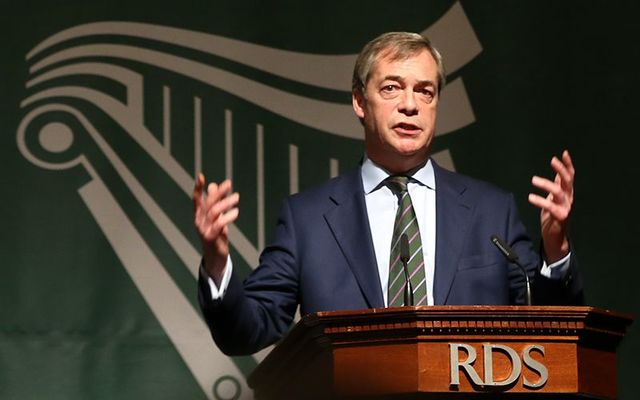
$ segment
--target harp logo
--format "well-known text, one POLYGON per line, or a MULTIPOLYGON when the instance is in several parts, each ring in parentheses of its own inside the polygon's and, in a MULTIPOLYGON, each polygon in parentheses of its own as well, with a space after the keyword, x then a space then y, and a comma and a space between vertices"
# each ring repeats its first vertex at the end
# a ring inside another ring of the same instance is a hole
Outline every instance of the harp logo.
MULTIPOLYGON (((201 32, 143 23, 108 21, 75 26, 49 36, 25 55, 29 68, 27 94, 21 104, 24 114, 17 130, 17 148, 28 162, 47 170, 84 172, 88 179, 76 190, 84 203, 124 268, 208 398, 252 398, 245 377, 264 354, 256 354, 251 360, 225 357, 212 342, 207 328, 194 304, 193 288, 175 277, 181 274, 197 279, 200 254, 188 213, 195 174, 203 170, 212 181, 232 177, 237 190, 253 202, 243 209, 243 217, 229 229, 235 264, 241 273, 249 273, 265 243, 265 227, 277 209, 277 199, 339 173, 342 166, 362 152, 362 129, 350 106, 350 75, 357 54, 325 55, 286 51, 201 32), (171 252, 177 262, 164 260, 164 253, 171 252), (314 165, 304 163, 308 154, 314 165)), ((460 4, 456 2, 441 18, 423 32, 444 52, 449 74, 456 71, 483 51, 460 4)), ((437 136, 445 135, 476 121, 461 76, 444 87, 439 112, 437 136)), ((447 149, 433 155, 442 165, 454 169, 451 153, 447 149)))

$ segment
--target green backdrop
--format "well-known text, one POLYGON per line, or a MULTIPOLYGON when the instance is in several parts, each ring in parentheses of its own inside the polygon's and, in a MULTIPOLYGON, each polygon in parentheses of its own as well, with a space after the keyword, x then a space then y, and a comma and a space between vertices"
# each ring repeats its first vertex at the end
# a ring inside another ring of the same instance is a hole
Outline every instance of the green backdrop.
MULTIPOLYGON (((636 143, 640 59, 638 7, 633 1, 494 1, 204 2, 113 1, 104 3, 32 0, 5 4, 0 19, 2 50, 0 89, 0 187, 3 193, 0 205, 0 399, 252 398, 243 379, 264 355, 228 359, 217 351, 197 312, 195 281, 199 245, 192 227, 190 192, 195 171, 202 169, 210 180, 233 176, 235 189, 242 193, 241 215, 232 232, 234 262, 241 274, 248 274, 260 248, 268 241, 282 198, 356 165, 363 151, 356 119, 350 114, 349 73, 353 58, 364 43, 381 32, 393 30, 427 31, 443 52, 449 72, 434 151, 440 161, 462 173, 488 180, 515 193, 522 216, 535 240, 539 240, 537 211, 526 202, 532 174, 550 175, 549 159, 568 147, 577 167, 576 198, 570 231, 584 277, 588 304, 634 314, 640 309, 635 249, 640 234, 636 187, 639 174, 636 143)), ((640 335, 635 324, 619 349, 620 398, 633 399, 635 362, 640 356, 640 335)))

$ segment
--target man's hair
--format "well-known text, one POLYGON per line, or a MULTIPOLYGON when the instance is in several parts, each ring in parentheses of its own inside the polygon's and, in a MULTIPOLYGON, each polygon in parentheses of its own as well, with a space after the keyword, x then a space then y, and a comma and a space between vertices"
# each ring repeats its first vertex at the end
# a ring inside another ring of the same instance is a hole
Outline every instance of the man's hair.
POLYGON ((368 81, 377 61, 383 58, 387 58, 392 61, 405 60, 415 55, 423 50, 427 50, 435 60, 438 70, 437 89, 438 95, 445 84, 445 72, 442 58, 439 52, 431 43, 428 39, 416 33, 406 32, 389 32, 381 35, 366 44, 360 53, 355 64, 352 81, 352 91, 365 96, 365 88, 368 81))

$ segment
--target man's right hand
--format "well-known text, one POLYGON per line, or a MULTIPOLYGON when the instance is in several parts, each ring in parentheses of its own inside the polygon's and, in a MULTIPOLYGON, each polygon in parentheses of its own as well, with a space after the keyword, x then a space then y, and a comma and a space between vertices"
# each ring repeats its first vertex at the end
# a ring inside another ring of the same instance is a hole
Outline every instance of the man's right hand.
POLYGON ((229 193, 231 189, 231 180, 226 180, 220 184, 210 183, 205 194, 205 178, 203 174, 198 174, 193 194, 194 214, 194 223, 202 244, 204 263, 204 267, 208 274, 218 286, 222 279, 229 253, 228 226, 236 220, 239 214, 238 204, 239 198, 239 193, 229 193))

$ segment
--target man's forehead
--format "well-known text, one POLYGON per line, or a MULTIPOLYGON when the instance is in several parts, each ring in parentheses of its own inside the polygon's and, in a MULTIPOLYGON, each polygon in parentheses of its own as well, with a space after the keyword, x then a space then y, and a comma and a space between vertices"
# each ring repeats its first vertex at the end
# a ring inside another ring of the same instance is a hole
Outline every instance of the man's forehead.
POLYGON ((399 61, 418 56, 429 51, 425 48, 407 49, 388 47, 381 50, 378 54, 377 60, 385 60, 388 62, 399 61))
POLYGON ((423 71, 428 71, 430 76, 432 71, 437 77, 437 65, 435 60, 428 50, 424 49, 422 49, 410 53, 400 54, 390 50, 381 52, 380 56, 372 66, 370 77, 382 75, 397 76, 401 76, 401 74, 396 74, 392 71, 401 71, 408 60, 420 58, 425 58, 418 65, 423 68, 423 71))

